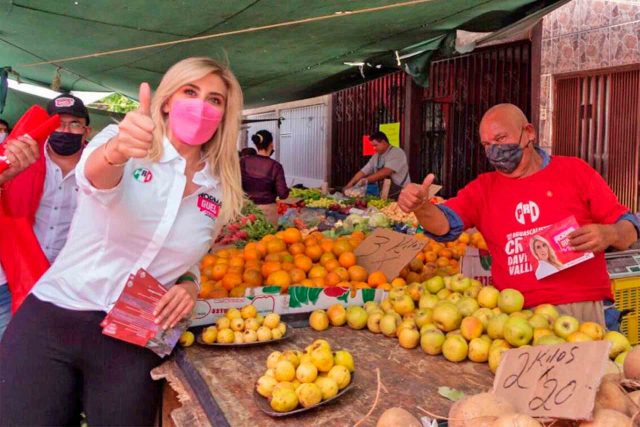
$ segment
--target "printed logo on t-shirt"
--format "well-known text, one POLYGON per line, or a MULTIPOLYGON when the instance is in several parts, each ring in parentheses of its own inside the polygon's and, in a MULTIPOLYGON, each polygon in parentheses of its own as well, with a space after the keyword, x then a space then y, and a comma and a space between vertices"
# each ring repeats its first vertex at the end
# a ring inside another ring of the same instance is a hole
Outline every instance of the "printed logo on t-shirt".
POLYGON ((134 179, 142 183, 147 183, 151 181, 153 177, 152 173, 149 169, 145 168, 139 168, 135 170, 134 169, 133 175, 134 179))
POLYGON ((219 215, 222 204, 220 200, 209 194, 205 193, 200 193, 198 197, 197 205, 199 210, 209 217, 216 220, 219 215))
POLYGON ((527 202, 521 202, 516 206, 515 213, 515 217, 518 222, 524 226, 527 222, 527 216, 529 220, 528 222, 532 224, 536 222, 540 215, 540 210, 537 204, 531 200, 527 202))

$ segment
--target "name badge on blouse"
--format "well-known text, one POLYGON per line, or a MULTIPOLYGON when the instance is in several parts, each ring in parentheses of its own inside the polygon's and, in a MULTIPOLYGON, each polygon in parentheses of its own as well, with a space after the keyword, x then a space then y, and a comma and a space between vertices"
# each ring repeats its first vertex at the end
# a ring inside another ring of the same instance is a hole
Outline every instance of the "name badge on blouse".
POLYGON ((206 193, 201 193, 198 197, 197 205, 200 211, 209 217, 216 220, 219 215, 221 207, 221 201, 214 197, 206 193))

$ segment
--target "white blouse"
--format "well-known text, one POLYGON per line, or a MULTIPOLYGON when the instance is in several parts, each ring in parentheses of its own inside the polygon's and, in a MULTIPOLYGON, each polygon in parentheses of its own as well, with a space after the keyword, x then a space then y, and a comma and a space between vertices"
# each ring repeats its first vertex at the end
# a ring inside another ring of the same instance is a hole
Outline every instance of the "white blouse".
POLYGON ((33 288, 32 293, 38 298, 66 309, 109 311, 121 293, 128 275, 143 267, 161 283, 167 286, 172 284, 182 275, 188 271, 199 279, 198 262, 206 253, 223 224, 217 218, 223 197, 219 181, 210 175, 208 165, 194 175, 193 182, 201 187, 183 200, 186 178, 184 172, 186 163, 166 137, 163 143, 164 154, 159 161, 152 163, 144 159, 131 159, 124 167, 124 174, 119 184, 114 189, 100 190, 91 185, 84 173, 86 162, 92 152, 118 134, 117 125, 110 125, 96 136, 85 149, 76 169, 76 180, 80 189, 77 208, 70 229, 66 244, 53 264, 33 288))

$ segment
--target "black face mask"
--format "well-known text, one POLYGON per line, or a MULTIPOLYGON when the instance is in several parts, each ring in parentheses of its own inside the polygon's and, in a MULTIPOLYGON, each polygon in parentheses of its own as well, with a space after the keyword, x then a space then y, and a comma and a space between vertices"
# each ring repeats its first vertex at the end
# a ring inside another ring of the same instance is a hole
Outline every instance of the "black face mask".
POLYGON ((77 134, 65 132, 53 132, 49 137, 48 144, 55 153, 61 156, 69 156, 77 153, 82 147, 83 134, 77 134))

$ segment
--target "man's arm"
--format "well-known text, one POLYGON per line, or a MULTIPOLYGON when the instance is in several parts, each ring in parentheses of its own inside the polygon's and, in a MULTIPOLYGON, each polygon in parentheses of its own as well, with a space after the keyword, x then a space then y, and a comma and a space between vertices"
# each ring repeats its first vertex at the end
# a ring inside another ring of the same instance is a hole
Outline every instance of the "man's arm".
POLYGON ((584 226, 570 234, 570 243, 574 251, 583 251, 602 252, 611 246, 619 250, 624 250, 629 248, 638 238, 636 226, 630 221, 626 220, 622 220, 612 224, 591 224, 584 226))
POLYGON ((344 187, 344 189, 347 189, 352 187, 358 182, 362 179, 366 177, 365 173, 362 171, 358 171, 354 176, 344 187))
POLYGON ((438 236, 446 235, 450 230, 450 225, 446 215, 442 211, 429 201, 428 197, 429 193, 429 188, 434 179, 434 174, 429 174, 425 179, 422 184, 408 184, 401 192, 398 202, 399 207, 405 212, 413 212, 421 225, 425 230, 431 234, 438 236))

